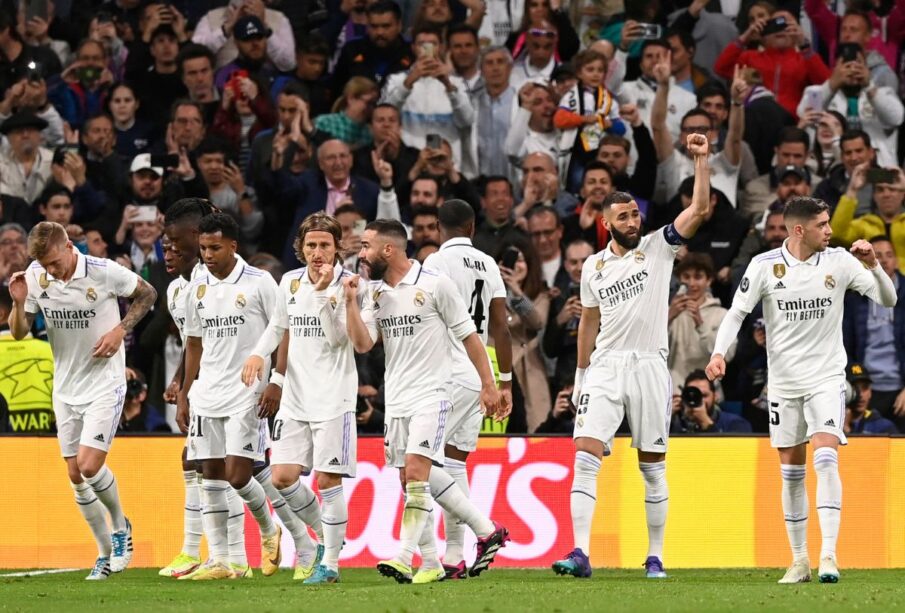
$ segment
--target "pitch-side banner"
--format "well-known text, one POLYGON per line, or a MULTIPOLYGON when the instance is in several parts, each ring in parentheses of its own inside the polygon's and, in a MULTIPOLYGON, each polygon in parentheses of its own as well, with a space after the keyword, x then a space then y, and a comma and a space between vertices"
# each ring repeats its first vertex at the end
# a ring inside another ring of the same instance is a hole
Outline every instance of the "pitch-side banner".
MULTIPOLYGON (((780 504, 781 481, 776 453, 765 438, 679 438, 671 441, 668 459, 669 505, 665 551, 666 567, 742 567, 787 565, 790 557, 780 504)), ((544 567, 573 548, 569 503, 574 447, 568 438, 485 438, 469 460, 470 496, 478 508, 509 528, 512 540, 496 559, 500 566, 544 567)), ((9 497, 0 510, 0 568, 88 567, 97 555, 93 540, 76 507, 55 438, 0 438, 0 461, 5 468, 0 484, 9 497)), ((844 493, 843 518, 838 553, 843 567, 905 567, 905 491, 900 480, 905 471, 905 439, 857 438, 840 452, 844 493)), ((134 526, 135 566, 162 567, 179 551, 182 542, 183 484, 180 462, 182 441, 177 438, 119 437, 114 445, 109 462, 117 477, 125 511, 134 526)), ((369 566, 396 553, 403 501, 397 472, 384 466, 381 439, 360 439, 358 478, 344 481, 350 521, 341 560, 344 566, 369 566)), ((613 456, 605 458, 598 485, 598 505, 592 529, 591 556, 594 566, 641 568, 647 549, 642 480, 628 439, 618 439, 613 456)), ((808 535, 812 559, 817 559, 820 545, 812 469, 809 465, 807 481, 812 509, 808 535)), ((246 542, 251 564, 259 562, 257 524, 246 514, 246 542)), ((292 565, 293 542, 284 534, 284 565, 292 565)), ((468 560, 474 559, 474 537, 469 533, 466 548, 468 560)), ((437 534, 443 551, 442 515, 437 508, 437 534)))

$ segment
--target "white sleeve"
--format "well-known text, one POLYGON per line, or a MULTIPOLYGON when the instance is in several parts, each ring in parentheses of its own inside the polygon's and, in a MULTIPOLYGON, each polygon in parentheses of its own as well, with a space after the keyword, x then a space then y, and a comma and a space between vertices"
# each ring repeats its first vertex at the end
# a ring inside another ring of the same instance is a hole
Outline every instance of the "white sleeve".
POLYGON ((727 361, 732 358, 729 354, 730 350, 734 351, 734 347, 737 337, 747 313, 739 308, 739 306, 734 301, 732 306, 723 319, 718 330, 712 355, 719 354, 723 356, 727 361))
POLYGON ((756 261, 751 261, 746 270, 733 299, 732 308, 741 311, 746 315, 752 312, 762 298, 763 288, 763 275, 764 265, 756 261))
POLYGON ((377 208, 376 219, 392 219, 397 221, 401 221, 401 216, 398 199, 397 195, 394 188, 387 191, 380 188, 377 201, 377 208))
POLYGON ((279 289, 274 279, 268 272, 261 277, 261 281, 258 286, 258 291, 261 301, 262 311, 267 318, 268 322, 274 317, 277 308, 279 289))
POLYGON ((196 308, 196 301, 195 294, 198 288, 204 284, 190 284, 183 299, 185 302, 185 322, 183 328, 183 332, 186 338, 191 337, 201 337, 203 332, 200 315, 196 308))
POLYGON ((849 280, 847 287, 869 298, 880 305, 887 307, 894 307, 897 301, 897 293, 893 282, 878 264, 874 269, 870 270, 864 267, 858 259, 849 254, 845 254, 846 267, 849 272, 849 280))
POLYGON ((452 281, 446 277, 440 275, 434 293, 434 303, 440 317, 457 340, 461 341, 477 331, 463 300, 459 295, 452 281))
MULTIPOLYGON (((286 284, 281 281, 278 291, 278 297, 275 303, 273 314, 270 318, 268 325, 264 333, 255 346, 252 355, 258 356, 267 359, 279 345, 282 339, 284 332, 289 328, 288 319, 288 314, 284 297, 285 289, 286 284)), ((288 276, 283 278, 288 281, 288 276)))
POLYGON ((222 24, 213 24, 210 18, 212 11, 203 16, 198 23, 192 37, 192 42, 203 45, 216 54, 227 42, 227 38, 223 35, 222 24))
POLYGON ((139 283, 140 278, 137 274, 114 261, 108 259, 106 267, 108 286, 112 294, 118 297, 130 297, 135 291, 139 283))
POLYGON ((512 118, 505 142, 504 146, 504 150, 510 162, 514 165, 520 165, 524 150, 524 142, 528 135, 529 123, 531 114, 529 110, 519 106, 512 118))
POLYGON ((281 12, 268 9, 265 14, 268 26, 273 32, 267 42, 267 55, 280 72, 287 72, 292 70, 296 67, 295 40, 291 25, 287 17, 281 12))
POLYGON ((585 261, 582 270, 580 285, 580 295, 581 303, 584 308, 594 308, 599 306, 599 299, 590 286, 591 277, 596 273, 598 262, 603 263, 602 256, 595 255, 585 261))
POLYGON ((379 330, 377 324, 374 314, 374 304, 373 293, 367 288, 364 293, 364 296, 360 295, 361 302, 360 309, 361 318, 371 337, 372 341, 376 342, 379 334, 379 330))
POLYGON ((500 298, 506 299, 507 295, 505 284, 502 279, 499 269, 496 263, 490 259, 487 266, 490 283, 491 299, 500 298))

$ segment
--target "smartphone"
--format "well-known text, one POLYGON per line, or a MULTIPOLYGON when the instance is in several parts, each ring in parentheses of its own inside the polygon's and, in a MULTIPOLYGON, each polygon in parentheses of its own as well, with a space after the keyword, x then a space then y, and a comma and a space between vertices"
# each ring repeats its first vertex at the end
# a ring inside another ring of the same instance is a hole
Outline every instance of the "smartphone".
POLYGON ((840 43, 837 48, 837 57, 845 63, 857 61, 859 54, 863 53, 861 46, 856 43, 840 43))
POLYGON ((662 26, 657 24, 645 23, 641 23, 637 25, 641 28, 641 34, 639 38, 642 40, 656 40, 662 38, 663 32, 662 26))
POLYGON ((26 22, 34 18, 39 18, 46 21, 48 16, 48 4, 47 0, 27 0, 26 9, 26 22))
POLYGON ((805 93, 805 109, 818 111, 823 110, 824 102, 822 93, 818 90, 814 89, 808 89, 805 93))
POLYGON ((432 42, 425 42, 420 45, 419 50, 419 56, 423 58, 429 58, 435 56, 435 44, 432 42))
POLYGON ((166 169, 169 168, 175 168, 179 166, 179 154, 152 155, 150 161, 152 167, 157 167, 166 169))
POLYGON ((513 270, 520 255, 520 251, 514 247, 509 247, 503 254, 500 260, 500 265, 505 268, 513 270))
POLYGON ((576 286, 574 285, 569 287, 569 297, 579 297, 580 295, 580 286, 576 286))
POLYGON ((775 17, 767 21, 760 34, 764 36, 781 32, 788 28, 788 24, 785 17, 781 16, 779 17, 775 17))
POLYGON ((883 183, 884 184, 893 184, 897 182, 898 174, 894 169, 876 168, 868 168, 865 174, 865 178, 868 183, 873 184, 883 183))
POLYGON ((426 136, 426 148, 431 149, 441 149, 442 140, 439 134, 431 133, 426 136))
POLYGON ((354 222, 352 230, 352 234, 356 236, 360 236, 364 233, 367 223, 367 221, 363 219, 359 219, 354 222))
POLYGON ((132 221, 137 222, 155 222, 158 217, 158 208, 154 205, 143 205, 137 206, 138 214, 134 217, 132 221))
POLYGON ((52 161, 52 165, 63 165, 65 161, 65 155, 69 152, 78 153, 78 144, 66 144, 55 149, 52 161))
POLYGON ((93 83, 99 80, 102 73, 102 69, 91 66, 86 66, 78 69, 77 74, 80 81, 84 83, 93 83))

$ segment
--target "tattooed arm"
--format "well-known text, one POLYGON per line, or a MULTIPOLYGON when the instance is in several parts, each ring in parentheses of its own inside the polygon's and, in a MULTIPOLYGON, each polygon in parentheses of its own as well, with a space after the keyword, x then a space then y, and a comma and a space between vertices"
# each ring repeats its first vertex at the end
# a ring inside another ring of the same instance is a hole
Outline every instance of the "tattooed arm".
POLYGON ((129 297, 132 301, 129 309, 119 324, 100 338, 94 346, 93 358, 109 358, 117 353, 127 332, 131 331, 148 312, 155 303, 157 296, 156 290, 147 282, 139 278, 135 289, 129 297))

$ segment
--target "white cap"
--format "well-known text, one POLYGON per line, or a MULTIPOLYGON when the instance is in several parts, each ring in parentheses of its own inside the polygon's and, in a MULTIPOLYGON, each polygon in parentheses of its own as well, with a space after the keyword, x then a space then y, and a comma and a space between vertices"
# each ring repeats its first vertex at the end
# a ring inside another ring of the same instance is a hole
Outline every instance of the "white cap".
POLYGON ((151 153, 142 153, 135 156, 130 167, 130 173, 134 173, 138 171, 147 169, 153 171, 162 177, 164 173, 163 167, 154 167, 151 163, 151 153))

